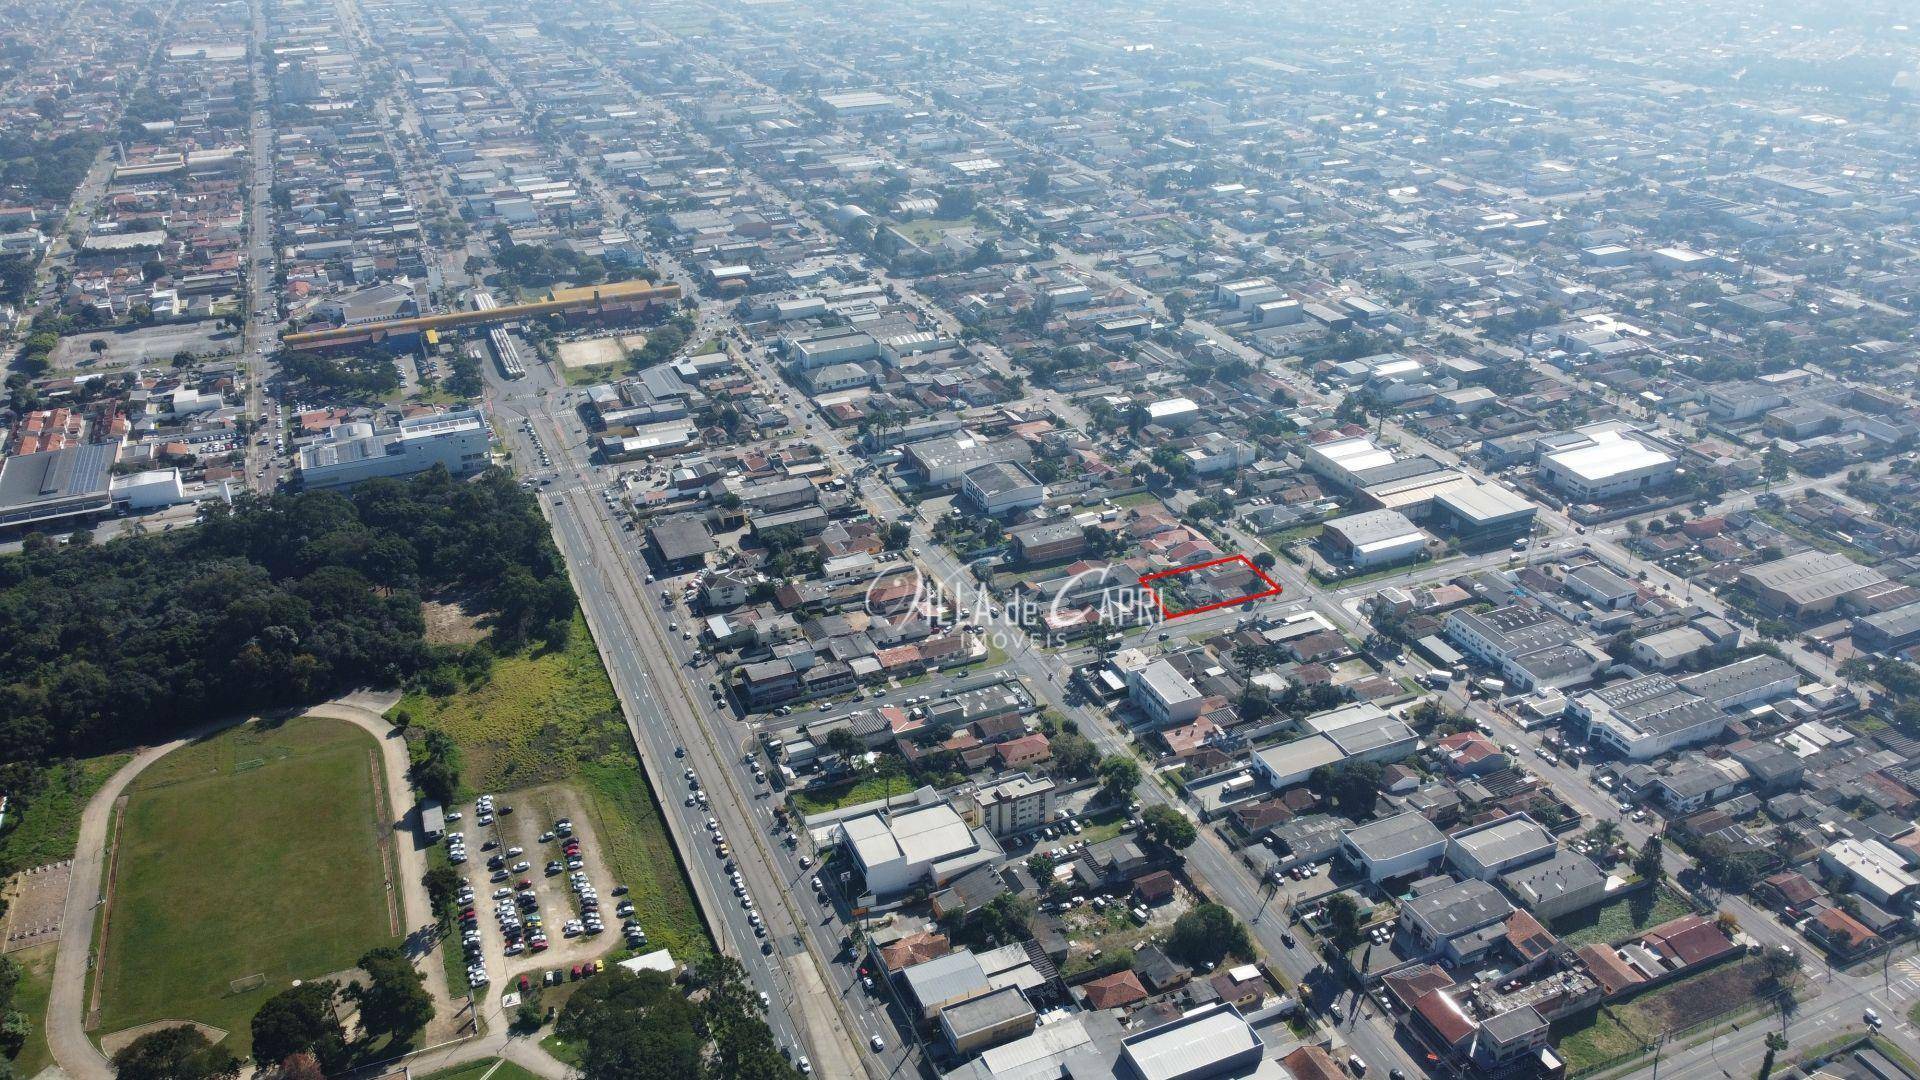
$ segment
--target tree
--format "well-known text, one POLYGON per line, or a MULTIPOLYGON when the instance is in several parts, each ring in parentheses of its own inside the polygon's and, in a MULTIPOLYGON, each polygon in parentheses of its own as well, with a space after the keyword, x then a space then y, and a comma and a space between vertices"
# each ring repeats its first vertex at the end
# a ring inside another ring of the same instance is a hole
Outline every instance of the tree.
POLYGON ((423 875, 423 884, 427 891, 434 909, 438 914, 444 917, 453 913, 456 907, 459 891, 464 881, 460 874, 450 866, 434 866, 423 875))
POLYGON ((1197 838, 1197 828, 1188 818, 1172 807, 1164 804, 1157 804, 1146 809, 1141 815, 1143 836, 1152 843, 1171 850, 1183 850, 1193 844, 1197 838))
POLYGON ((1114 754, 1103 758, 1099 763, 1097 771, 1099 776, 1101 793, 1109 802, 1124 803, 1141 779, 1141 771, 1137 762, 1130 755, 1114 754))
POLYGON ((1088 739, 1077 734, 1063 732, 1051 739, 1052 771, 1070 779, 1078 779, 1092 774, 1099 759, 1098 751, 1088 739))
POLYGON ((1768 1080, 1774 1067, 1776 1054, 1786 1049, 1789 1042, 1783 1034, 1775 1032, 1769 1032, 1765 1039, 1765 1051, 1760 1069, 1757 1075, 1757 1080, 1768 1080))
POLYGON ((1337 892, 1330 897, 1325 907, 1330 932, 1336 945, 1344 948, 1358 937, 1360 914, 1358 902, 1347 892, 1337 892))
POLYGON ((1336 808, 1350 817, 1359 818, 1371 816, 1382 787, 1383 767, 1377 762, 1356 761, 1333 770, 1326 786, 1326 793, 1336 808))
POLYGON ((277 1064, 298 1053, 310 1053, 326 1072, 336 1071, 345 1063, 347 1049, 346 1034, 334 1011, 339 985, 331 981, 320 981, 289 988, 264 1001, 251 1020, 253 1061, 263 1069, 277 1064))
POLYGON ((327 1073, 313 1053, 300 1052, 288 1056, 277 1065, 273 1070, 256 1073, 256 1076, 269 1077, 273 1080, 327 1080, 327 1073))
POLYGON ((618 967, 577 988, 556 1020, 555 1034, 582 1048, 581 1073, 590 1080, 692 1080, 709 1074, 701 1068, 706 1039, 700 1033, 699 1011, 659 972, 630 973, 618 967))
POLYGON ((1634 872, 1642 879, 1651 883, 1657 883, 1663 879, 1665 874, 1663 862, 1663 838, 1658 834, 1651 835, 1633 861, 1634 872))
POLYGON ((362 1028, 372 1034, 389 1034, 397 1042, 409 1041, 434 1015, 432 999, 425 989, 421 974, 398 947, 384 946, 368 951, 357 964, 368 976, 368 982, 350 986, 346 993, 359 1005, 362 1028))
MULTIPOLYGON (((459 748, 452 738, 443 731, 436 729, 427 729, 423 738, 417 743, 410 744, 409 749, 411 754, 410 777, 413 783, 426 797, 444 805, 451 804, 458 789, 461 763, 459 748)), ((532 587, 539 588, 537 581, 532 587)), ((410 559, 411 551, 405 553, 410 559)))
POLYGON ((1167 950, 1170 955, 1194 965, 1216 964, 1227 955, 1249 960, 1254 955, 1250 936, 1246 927, 1226 908, 1217 904, 1208 903, 1196 906, 1177 918, 1169 938, 1167 950))
POLYGON ((1773 946, 1765 949, 1761 955, 1761 965, 1769 981, 1777 986, 1782 985, 1801 969, 1802 960, 1798 952, 1790 948, 1779 946, 1773 946))
POLYGON ((233 1080, 240 1072, 242 1062, 228 1050, 212 1045, 197 1027, 175 1026, 151 1032, 138 1038, 114 1055, 112 1062, 119 1080, 233 1080))
POLYGON ((865 752, 866 748, 860 739, 853 732, 849 726, 841 726, 830 732, 824 740, 824 746, 831 752, 839 755, 843 760, 850 761, 865 752))
POLYGON ((1032 902, 1011 893, 1001 893, 980 908, 957 918, 953 925, 952 936, 954 941, 975 949, 991 949, 1029 937, 1028 923, 1032 916, 1032 902))

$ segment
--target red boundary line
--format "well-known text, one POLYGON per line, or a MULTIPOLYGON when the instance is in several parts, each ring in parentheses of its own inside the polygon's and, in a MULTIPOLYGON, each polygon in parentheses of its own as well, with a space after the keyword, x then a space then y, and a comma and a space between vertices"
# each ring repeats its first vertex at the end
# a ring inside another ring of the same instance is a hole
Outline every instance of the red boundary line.
POLYGON ((1256 600, 1281 595, 1283 587, 1267 575, 1244 554, 1236 554, 1204 562, 1158 572, 1140 577, 1139 582, 1153 596, 1163 621, 1168 621, 1213 610, 1247 603, 1256 600), (1159 591, 1150 585, 1151 581, 1235 562, 1243 564, 1269 587, 1264 591, 1168 614, 1159 591))

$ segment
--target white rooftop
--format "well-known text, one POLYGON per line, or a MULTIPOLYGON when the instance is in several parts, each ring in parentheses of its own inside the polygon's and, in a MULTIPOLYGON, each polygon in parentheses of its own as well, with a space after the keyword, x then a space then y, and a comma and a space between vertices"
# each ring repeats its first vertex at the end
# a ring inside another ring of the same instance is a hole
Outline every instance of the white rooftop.
POLYGON ((1672 463, 1673 458, 1640 442, 1613 432, 1605 432, 1595 435, 1595 444, 1548 455, 1548 459, 1561 469, 1590 483, 1603 481, 1614 476, 1672 463))

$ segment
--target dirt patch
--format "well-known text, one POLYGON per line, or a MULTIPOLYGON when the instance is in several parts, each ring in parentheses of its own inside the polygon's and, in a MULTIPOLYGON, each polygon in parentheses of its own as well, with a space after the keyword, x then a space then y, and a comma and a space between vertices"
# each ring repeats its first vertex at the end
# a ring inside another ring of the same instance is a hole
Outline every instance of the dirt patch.
POLYGON ((489 633, 482 624, 485 613, 476 609, 470 600, 422 601, 422 615, 426 625, 425 638, 430 644, 449 645, 471 645, 485 639, 489 633))
POLYGON ((636 348, 640 346, 626 344, 632 340, 644 344, 644 337, 634 338, 604 337, 564 342, 558 346, 558 356, 563 368, 581 368, 599 366, 623 362, 628 348, 636 348))
POLYGON ((159 1030, 183 1026, 197 1028, 210 1043, 217 1044, 226 1038, 228 1031, 205 1024, 181 1020, 160 1020, 125 1029, 102 1036, 100 1042, 101 1051, 109 1058, 142 1036, 159 1030))
POLYGON ((69 860, 23 871, 7 884, 5 894, 9 901, 4 940, 0 952, 11 952, 58 940, 63 917, 71 864, 69 860))
POLYGON ((1706 973, 1684 979, 1668 987, 1654 991, 1615 1008, 1629 1026, 1649 1038, 1693 1025, 1720 1015, 1732 1007, 1760 999, 1767 976, 1763 966, 1757 959, 1745 959, 1723 965, 1706 973))

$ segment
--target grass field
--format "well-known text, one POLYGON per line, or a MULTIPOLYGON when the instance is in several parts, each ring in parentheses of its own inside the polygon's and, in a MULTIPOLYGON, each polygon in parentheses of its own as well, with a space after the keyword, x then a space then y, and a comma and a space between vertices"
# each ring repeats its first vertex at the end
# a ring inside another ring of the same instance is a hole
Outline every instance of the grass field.
POLYGON ((389 715, 449 733, 462 748, 463 786, 469 793, 510 791, 553 782, 567 783, 587 799, 609 868, 630 890, 652 946, 669 948, 677 959, 688 959, 711 951, 711 943, 657 802, 646 781, 612 687, 582 617, 578 616, 564 649, 528 651, 497 660, 489 683, 444 697, 410 694, 389 715))
POLYGON ((250 1017, 259 1004, 297 978, 315 978, 349 968, 367 948, 396 940, 385 884, 390 870, 380 845, 386 829, 376 745, 369 735, 344 722, 305 718, 279 725, 238 727, 167 755, 132 784, 116 842, 113 891, 100 973, 101 1035, 167 1017, 197 1020, 231 1032, 224 1045, 245 1057, 250 1017), (235 994, 230 983, 255 974, 265 976, 260 988, 235 994))
POLYGON ((973 220, 970 216, 952 219, 923 218, 907 221, 896 226, 899 233, 921 247, 925 247, 938 242, 943 234, 949 230, 975 225, 973 220))
POLYGON ((16 989, 13 1005, 26 1017, 28 1029, 25 1041, 19 1054, 12 1062, 14 1074, 21 1077, 32 1077, 54 1063, 45 1037, 45 1018, 53 974, 56 944, 50 942, 9 954, 7 958, 22 967, 22 978, 16 989))
POLYGON ((1571 1075, 1646 1047, 1646 1042, 1619 1022, 1609 1009, 1601 1008, 1585 1014, 1564 1030, 1556 1030, 1558 1055, 1565 1061, 1567 1073, 1571 1075))
POLYGON ((1688 913, 1693 909, 1665 888, 1655 887, 1650 904, 1643 893, 1637 893, 1555 920, 1549 928, 1571 947, 1597 943, 1612 943, 1688 913))
POLYGON ((1591 1012, 1554 1029, 1569 1075, 1644 1048, 1648 1053, 1658 1037, 1722 1017, 1736 1021, 1745 1011, 1763 1007, 1766 975, 1758 959, 1746 959, 1720 964, 1638 997, 1591 1012))
POLYGON ((792 796, 794 809, 804 816, 822 813, 884 798, 890 792, 896 796, 905 794, 912 790, 912 782, 903 778, 888 779, 883 777, 870 776, 848 783, 838 784, 810 791, 795 791, 792 796))
POLYGON ((129 754, 116 754, 53 765, 44 771, 45 785, 42 791, 28 800, 15 825, 0 842, 0 854, 21 868, 31 868, 67 859, 73 856, 79 819, 86 804, 105 782, 132 758, 129 754))
POLYGON ((493 1058, 469 1063, 426 1075, 420 1080, 480 1080, 484 1077, 494 1080, 538 1080, 536 1075, 508 1060, 493 1058))

